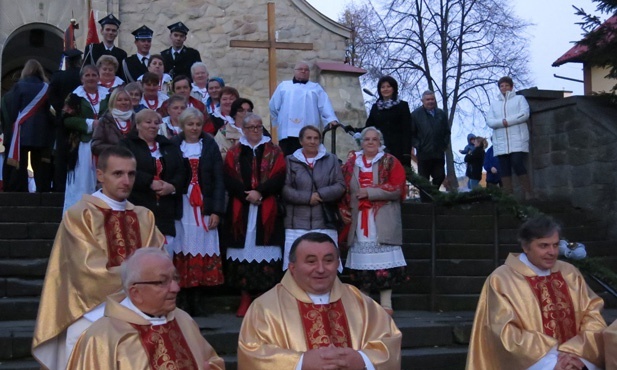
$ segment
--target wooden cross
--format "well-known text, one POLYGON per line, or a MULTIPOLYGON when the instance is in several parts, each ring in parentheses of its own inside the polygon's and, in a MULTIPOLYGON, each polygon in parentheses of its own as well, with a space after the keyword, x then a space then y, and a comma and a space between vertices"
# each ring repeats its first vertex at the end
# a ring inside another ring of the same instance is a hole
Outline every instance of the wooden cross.
POLYGON ((275 27, 275 3, 271 2, 267 2, 267 8, 268 36, 268 41, 257 41, 235 40, 230 40, 230 47, 255 48, 268 49, 269 73, 269 88, 270 98, 273 94, 277 86, 276 49, 295 50, 313 50, 313 43, 276 42, 275 27))

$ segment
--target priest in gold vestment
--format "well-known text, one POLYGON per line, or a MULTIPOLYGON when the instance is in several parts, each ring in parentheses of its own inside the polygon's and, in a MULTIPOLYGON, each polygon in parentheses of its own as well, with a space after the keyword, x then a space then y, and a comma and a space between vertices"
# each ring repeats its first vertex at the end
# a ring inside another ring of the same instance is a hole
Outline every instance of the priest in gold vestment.
POLYGON ((605 356, 605 360, 606 370, 617 370, 617 320, 615 320, 603 333, 605 356))
POLYGON ((155 226, 153 214, 145 208, 132 205, 127 200, 135 179, 136 162, 132 153, 124 148, 113 147, 100 154, 97 166, 97 177, 103 188, 91 195, 87 194, 65 213, 56 235, 46 273, 33 340, 33 355, 45 370, 64 369, 73 345, 81 333, 93 322, 103 316, 105 298, 121 290, 119 267, 124 259, 143 246, 163 247, 164 237, 155 226))
POLYGON ((504 265, 498 268, 488 277, 481 294, 475 316, 467 361, 467 370, 509 369, 516 370, 567 370, 596 370, 604 368, 604 353, 602 333, 606 325, 601 315, 603 301, 587 285, 582 275, 574 266, 558 260, 560 233, 560 227, 552 218, 542 215, 531 219, 522 225, 519 231, 519 237, 524 253, 509 255, 504 265))
POLYGON ((381 306, 354 287, 340 282, 337 276, 339 253, 333 240, 325 234, 314 232, 299 237, 291 247, 289 268, 281 283, 255 300, 250 307, 243 321, 239 337, 238 356, 238 370, 304 369, 325 367, 355 369, 401 370, 401 345, 402 335, 391 318, 381 306))
POLYGON ((104 317, 98 320, 89 327, 78 340, 70 358, 67 369, 112 370, 221 370, 225 368, 223 360, 203 337, 197 324, 186 312, 176 308, 176 299, 179 289, 179 276, 169 255, 160 249, 150 247, 139 249, 122 264, 121 271, 124 293, 117 293, 108 298, 104 317))

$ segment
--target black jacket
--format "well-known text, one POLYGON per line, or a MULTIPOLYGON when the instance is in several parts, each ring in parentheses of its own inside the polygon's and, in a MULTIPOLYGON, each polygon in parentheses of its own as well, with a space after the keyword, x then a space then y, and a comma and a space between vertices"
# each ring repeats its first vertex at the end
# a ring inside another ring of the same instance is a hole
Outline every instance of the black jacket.
POLYGON ((163 57, 165 69, 165 73, 169 73, 172 78, 179 75, 184 75, 192 79, 190 68, 196 62, 201 62, 201 57, 199 52, 195 49, 184 46, 176 59, 174 60, 171 47, 161 52, 161 56, 163 57))
POLYGON ((125 59, 123 64, 121 64, 119 68, 123 70, 124 80, 128 83, 133 82, 137 82, 137 79, 149 70, 140 62, 140 60, 135 53, 125 59))
POLYGON ((180 149, 163 136, 158 135, 156 140, 162 155, 161 161, 163 165, 163 170, 161 174, 161 179, 173 185, 176 189, 175 194, 171 194, 157 198, 155 192, 150 188, 156 173, 156 161, 151 155, 150 150, 146 142, 137 136, 137 132, 133 131, 124 139, 120 141, 120 145, 129 149, 135 156, 137 163, 137 170, 135 184, 128 200, 134 204, 146 207, 154 213, 156 225, 164 235, 176 236, 174 221, 182 218, 182 203, 181 194, 186 182, 186 175, 184 163, 180 149))
MULTIPOLYGON (((223 163, 219 148, 212 136, 206 133, 201 133, 202 145, 202 149, 201 156, 199 160, 199 166, 198 181, 201 189, 204 205, 203 214, 206 215, 216 214, 220 216, 224 215, 225 211, 225 188, 223 178, 223 163)), ((181 194, 186 194, 192 176, 190 163, 188 159, 183 157, 186 175, 187 174, 184 186, 181 190, 181 194)), ((185 135, 182 131, 180 134, 172 138, 171 142, 179 147, 185 139, 185 135)))
POLYGON ((410 166, 410 160, 412 143, 411 134, 411 115, 408 103, 405 101, 400 101, 400 103, 388 109, 379 110, 376 102, 372 107, 368 118, 365 127, 373 126, 382 132, 384 139, 384 143, 387 151, 398 159, 405 166, 410 166))
POLYGON ((435 109, 435 116, 432 116, 424 107, 419 107, 413 111, 411 115, 412 119, 412 144, 417 150, 417 156, 419 160, 432 159, 444 159, 444 153, 450 142, 450 129, 448 123, 447 117, 444 111, 438 108, 435 109))
POLYGON ((90 64, 95 65, 99 58, 104 55, 109 55, 113 56, 117 59, 119 66, 116 75, 126 81, 123 71, 122 66, 122 62, 127 58, 127 54, 124 50, 114 46, 111 51, 107 50, 102 42, 95 44, 88 44, 84 51, 84 64, 90 64))
MULTIPOLYGON (((20 127, 20 143, 21 147, 53 148, 55 133, 54 122, 49 110, 50 104, 47 97, 41 106, 36 110, 34 114, 24 121, 20 127)), ((5 134, 5 141, 7 152, 12 138, 13 123, 15 122, 19 114, 37 95, 41 90, 45 83, 37 77, 33 76, 28 76, 18 81, 12 88, 12 103, 7 106, 9 120, 5 134)))
POLYGON ((482 176, 482 172, 485 153, 483 147, 475 147, 473 151, 465 156, 464 160, 468 165, 468 173, 466 174, 470 179, 477 180, 481 180, 482 176))

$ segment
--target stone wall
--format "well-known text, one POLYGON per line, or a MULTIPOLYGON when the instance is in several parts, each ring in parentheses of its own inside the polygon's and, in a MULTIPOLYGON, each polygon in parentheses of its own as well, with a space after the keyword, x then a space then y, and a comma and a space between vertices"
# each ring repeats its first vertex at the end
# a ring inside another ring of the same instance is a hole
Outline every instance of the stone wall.
MULTIPOLYGON (((266 49, 253 49, 231 48, 228 43, 232 40, 262 41, 267 39, 267 0, 185 0, 172 2, 168 0, 110 0, 119 5, 120 18, 122 23, 119 45, 130 54, 135 53, 134 40, 130 32, 143 24, 147 25, 155 31, 152 47, 152 51, 156 53, 170 46, 168 25, 182 20, 190 29, 186 42, 188 46, 198 49, 212 76, 220 76, 231 86, 238 88, 242 96, 250 98, 255 104, 257 113, 265 117, 269 117, 268 110, 269 92, 268 83, 268 53, 266 49)), ((325 18, 313 9, 303 0, 276 0, 276 28, 279 42, 312 42, 315 50, 309 51, 277 50, 277 76, 279 82, 292 78, 295 62, 299 60, 314 62, 321 60, 343 60, 346 46, 345 39, 349 31, 325 18)), ((335 109, 338 113, 344 110, 344 104, 336 104, 335 109)), ((311 80, 317 80, 318 76, 312 75, 311 80)), ((358 88, 357 94, 361 97, 361 92, 358 88)))
MULTIPOLYGON (((529 101, 532 110, 531 131, 531 157, 533 186, 539 198, 546 199, 563 199, 571 202, 573 206, 591 210, 608 218, 609 225, 617 225, 617 137, 617 108, 603 103, 602 98, 586 97, 571 97, 563 99, 539 102, 529 101)), ((617 236, 617 226, 611 230, 613 236, 617 236)))

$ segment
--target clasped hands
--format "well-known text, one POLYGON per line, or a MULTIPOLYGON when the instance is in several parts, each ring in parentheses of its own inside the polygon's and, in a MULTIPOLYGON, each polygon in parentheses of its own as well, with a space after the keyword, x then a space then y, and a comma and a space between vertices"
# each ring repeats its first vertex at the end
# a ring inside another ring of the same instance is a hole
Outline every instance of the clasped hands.
POLYGON ((567 353, 563 352, 559 352, 556 367, 555 365, 554 370, 580 370, 587 369, 585 365, 577 356, 567 353))
POLYGON ((328 347, 310 350, 304 353, 302 366, 302 370, 361 370, 365 368, 365 364, 363 359, 359 352, 350 348, 342 348, 331 345, 328 347))
POLYGON ((175 187, 171 184, 162 180, 153 180, 151 185, 150 188, 159 196, 164 196, 172 193, 175 191, 175 187))

